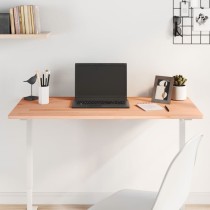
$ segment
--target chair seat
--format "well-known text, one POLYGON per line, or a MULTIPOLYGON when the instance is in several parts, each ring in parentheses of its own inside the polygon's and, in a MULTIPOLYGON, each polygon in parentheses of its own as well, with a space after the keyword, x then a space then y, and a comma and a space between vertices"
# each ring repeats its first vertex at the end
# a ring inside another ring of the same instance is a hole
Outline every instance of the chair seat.
POLYGON ((107 198, 88 209, 90 210, 170 210, 176 210, 180 209, 183 205, 188 195, 190 188, 190 183, 192 178, 192 174, 196 159, 198 147, 203 135, 197 135, 185 144, 184 146, 174 158, 169 166, 167 171, 165 175, 158 193, 154 192, 143 191, 131 190, 126 190, 120 191, 107 198))
POLYGON ((92 207, 87 210, 152 210, 152 208, 155 202, 157 194, 157 192, 142 191, 134 190, 123 190, 114 194, 98 203, 92 207))

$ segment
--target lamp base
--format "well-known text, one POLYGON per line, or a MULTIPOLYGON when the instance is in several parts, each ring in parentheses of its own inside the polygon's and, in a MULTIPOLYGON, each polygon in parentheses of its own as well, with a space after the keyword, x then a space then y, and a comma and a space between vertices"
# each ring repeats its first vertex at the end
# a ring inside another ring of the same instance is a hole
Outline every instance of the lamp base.
POLYGON ((36 96, 28 96, 23 98, 25 99, 23 100, 31 101, 38 100, 38 97, 36 96))

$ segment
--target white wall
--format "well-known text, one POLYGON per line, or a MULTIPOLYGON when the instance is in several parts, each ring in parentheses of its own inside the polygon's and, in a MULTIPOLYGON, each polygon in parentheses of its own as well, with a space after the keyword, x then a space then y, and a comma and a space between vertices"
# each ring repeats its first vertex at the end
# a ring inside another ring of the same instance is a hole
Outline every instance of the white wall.
MULTIPOLYGON (((195 120, 187 122, 187 138, 199 132, 205 133, 205 138, 201 145, 194 178, 191 191, 209 196, 210 190, 210 157, 209 153, 210 143, 210 133, 209 124, 210 120, 209 73, 210 61, 209 57, 210 47, 205 45, 172 45, 172 0, 153 1, 133 0, 65 0, 56 1, 44 0, 2 0, 0 10, 4 11, 13 6, 24 4, 33 4, 40 5, 42 28, 46 31, 52 31, 52 36, 46 40, 0 40, 0 182, 0 190, 1 194, 12 192, 16 193, 26 191, 26 176, 25 172, 26 162, 26 121, 8 120, 7 115, 20 99, 20 98, 29 94, 29 86, 22 81, 34 74, 35 70, 43 70, 48 67, 52 73, 51 96, 74 96, 74 62, 128 62, 128 96, 150 96, 152 86, 156 75, 172 76, 181 73, 187 77, 188 95, 197 105, 204 114, 204 120, 195 120)), ((127 120, 34 120, 33 125, 34 159, 34 192, 66 192, 101 193, 112 192, 125 188, 132 188, 146 190, 157 190, 167 167, 169 163, 178 150, 178 122, 174 120, 151 120, 145 121, 127 120)), ((37 94, 37 85, 33 90, 37 94)), ((0 195, 0 202, 4 200, 0 195)), ((16 202, 11 200, 7 202, 16 202)))

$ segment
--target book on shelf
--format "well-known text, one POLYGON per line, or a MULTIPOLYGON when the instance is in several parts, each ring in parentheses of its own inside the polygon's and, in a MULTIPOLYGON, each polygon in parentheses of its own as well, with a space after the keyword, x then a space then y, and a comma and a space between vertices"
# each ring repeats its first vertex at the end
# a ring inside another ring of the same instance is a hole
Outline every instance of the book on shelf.
POLYGON ((17 7, 16 6, 13 10, 14 12, 14 16, 15 30, 16 34, 20 34, 20 23, 19 16, 19 12, 17 7))
POLYGON ((12 8, 10 8, 10 18, 11 30, 11 34, 15 34, 15 28, 14 15, 14 9, 12 8))
POLYGON ((32 34, 32 19, 31 15, 30 6, 27 6, 28 15, 29 23, 29 34, 32 34))
POLYGON ((31 22, 31 26, 32 34, 34 34, 34 22, 33 11, 33 7, 31 4, 30 8, 30 12, 31 22))
POLYGON ((39 11, 39 7, 35 5, 22 5, 10 9, 10 17, 11 33, 14 34, 39 34, 41 31, 40 22, 39 11))
POLYGON ((34 27, 34 32, 35 34, 39 34, 41 31, 40 17, 39 12, 39 7, 35 5, 33 5, 33 13, 34 27))
POLYGON ((25 34, 25 20, 24 11, 24 7, 22 6, 20 6, 20 11, 22 22, 22 33, 25 34))
POLYGON ((19 15, 20 29, 20 34, 24 34, 23 27, 24 27, 23 24, 23 18, 21 12, 21 6, 17 7, 19 15))
POLYGON ((24 7, 24 11, 25 23, 25 30, 26 34, 29 34, 29 21, 28 12, 27 5, 22 6, 24 7))

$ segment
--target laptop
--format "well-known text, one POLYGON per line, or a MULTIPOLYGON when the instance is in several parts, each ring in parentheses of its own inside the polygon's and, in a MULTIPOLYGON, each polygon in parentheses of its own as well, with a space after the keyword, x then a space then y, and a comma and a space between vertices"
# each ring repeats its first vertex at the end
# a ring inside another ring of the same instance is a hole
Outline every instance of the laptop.
POLYGON ((75 63, 75 99, 72 105, 73 108, 129 108, 129 104, 127 98, 127 63, 75 63))

